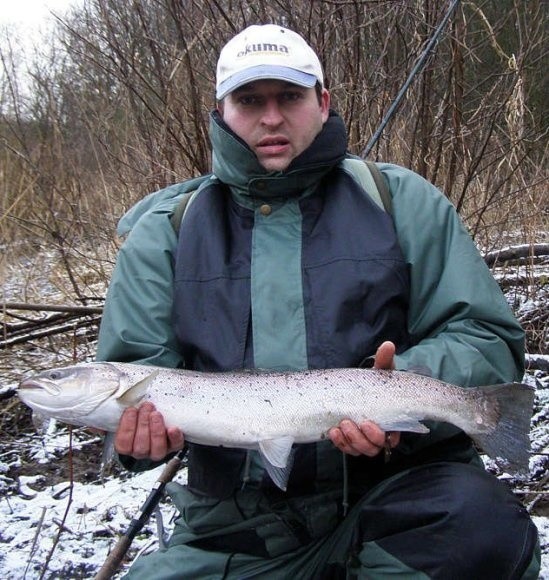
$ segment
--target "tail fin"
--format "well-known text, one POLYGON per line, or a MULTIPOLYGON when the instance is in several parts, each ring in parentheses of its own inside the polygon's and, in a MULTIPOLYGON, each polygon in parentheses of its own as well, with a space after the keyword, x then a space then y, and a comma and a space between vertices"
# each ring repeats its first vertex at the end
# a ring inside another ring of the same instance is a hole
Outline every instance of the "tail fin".
POLYGON ((529 469, 530 431, 530 424, 533 411, 533 406, 535 391, 533 387, 519 383, 506 383, 508 384, 494 385, 480 388, 484 395, 495 402, 499 412, 499 419, 495 429, 487 433, 477 434, 473 436, 476 443, 492 458, 501 458, 506 466, 512 471, 523 473, 528 473, 529 469))

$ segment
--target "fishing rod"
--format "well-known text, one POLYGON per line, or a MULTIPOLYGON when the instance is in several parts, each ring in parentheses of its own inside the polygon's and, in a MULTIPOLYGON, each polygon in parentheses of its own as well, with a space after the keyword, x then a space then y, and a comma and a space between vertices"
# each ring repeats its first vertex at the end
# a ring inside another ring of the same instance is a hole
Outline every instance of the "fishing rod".
POLYGON ((438 42, 441 34, 459 4, 459 0, 453 0, 445 15, 414 66, 408 77, 384 117, 380 125, 367 144, 362 154, 363 159, 367 157, 379 139, 385 127, 395 112, 415 77, 424 67, 428 58, 438 42))
POLYGON ((117 571, 129 548, 133 540, 143 527, 158 504, 163 495, 165 487, 174 477, 180 468, 187 451, 187 445, 182 450, 177 453, 166 465, 156 482, 144 503, 137 517, 132 519, 126 530, 109 554, 94 580, 110 580, 117 571))

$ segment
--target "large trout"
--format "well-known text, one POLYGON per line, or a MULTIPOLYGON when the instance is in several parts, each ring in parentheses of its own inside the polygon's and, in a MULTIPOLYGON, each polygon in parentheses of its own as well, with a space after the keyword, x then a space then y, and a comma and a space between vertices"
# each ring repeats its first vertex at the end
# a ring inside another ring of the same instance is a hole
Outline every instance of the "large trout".
POLYGON ((269 472, 277 484, 283 484, 289 474, 288 458, 293 444, 318 441, 327 437, 327 432, 345 418, 355 421, 372 420, 385 430, 426 433, 430 430, 420 421, 433 420, 451 423, 466 432, 489 456, 502 458, 511 470, 528 471, 530 421, 535 390, 527 385, 514 383, 474 388, 462 388, 431 378, 407 372, 348 368, 286 372, 252 371, 208 373, 111 362, 97 362, 49 370, 21 381, 18 393, 20 398, 38 414, 73 424, 115 432, 123 410, 150 400, 164 417, 166 425, 181 427, 187 441, 207 445, 258 449, 269 472))

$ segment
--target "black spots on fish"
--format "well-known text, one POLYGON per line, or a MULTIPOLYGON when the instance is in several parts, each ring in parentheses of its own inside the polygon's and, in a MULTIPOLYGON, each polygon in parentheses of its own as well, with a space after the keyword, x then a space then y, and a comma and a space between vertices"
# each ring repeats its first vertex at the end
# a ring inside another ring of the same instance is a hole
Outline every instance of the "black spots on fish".
POLYGON ((381 384, 386 385, 388 384, 390 380, 390 376, 386 373, 379 373, 377 377, 376 376, 376 380, 380 382, 381 384))
POLYGON ((322 378, 321 384, 317 386, 322 390, 327 391, 328 391, 332 389, 332 383, 330 378, 328 375, 324 375, 320 378, 322 378))
POLYGON ((264 399, 264 402, 268 403, 271 407, 273 406, 271 400, 269 399, 264 399))
POLYGON ((330 376, 326 375, 315 374, 311 376, 315 377, 305 385, 306 388, 315 390, 321 390, 326 391, 331 389, 331 381, 330 376))

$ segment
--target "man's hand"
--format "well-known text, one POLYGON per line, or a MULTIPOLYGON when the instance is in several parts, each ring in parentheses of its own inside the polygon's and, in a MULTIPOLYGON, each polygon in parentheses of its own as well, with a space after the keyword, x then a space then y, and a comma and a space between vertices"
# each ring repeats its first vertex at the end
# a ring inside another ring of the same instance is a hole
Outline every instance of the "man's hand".
POLYGON ((137 459, 149 459, 153 461, 160 461, 170 453, 180 450, 184 445, 184 437, 182 431, 178 428, 166 428, 162 415, 157 411, 152 403, 146 401, 137 409, 132 407, 125 410, 121 418, 119 426, 115 436, 115 449, 119 454, 131 456, 137 459))
MULTIPOLYGON (((329 431, 329 436, 333 443, 342 451, 354 456, 365 455, 373 457, 379 454, 387 445, 391 448, 396 447, 400 441, 400 432, 393 432, 388 434, 371 421, 366 421, 358 425, 351 420, 345 419, 340 424, 329 431)), ((375 357, 374 368, 379 369, 394 369, 394 363, 395 345, 388 341, 381 344, 376 353, 375 357)))

